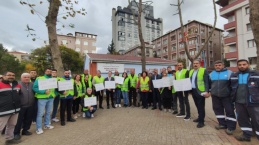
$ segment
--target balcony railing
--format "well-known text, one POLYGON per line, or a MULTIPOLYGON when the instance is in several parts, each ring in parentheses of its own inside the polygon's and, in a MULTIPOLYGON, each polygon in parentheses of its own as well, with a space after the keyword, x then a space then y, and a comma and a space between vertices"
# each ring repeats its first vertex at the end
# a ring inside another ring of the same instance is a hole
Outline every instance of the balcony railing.
POLYGON ((228 23, 224 25, 224 29, 227 30, 225 29, 235 28, 236 26, 236 21, 234 21, 229 23, 228 23))
POLYGON ((238 58, 238 52, 236 50, 235 52, 231 52, 225 53, 225 58, 227 59, 234 58, 238 58))
POLYGON ((224 39, 225 44, 233 43, 236 42, 237 38, 236 36, 231 36, 233 37, 228 37, 224 39))
POLYGON ((236 5, 245 1, 247 0, 238 0, 220 9, 220 12, 224 11, 236 5))

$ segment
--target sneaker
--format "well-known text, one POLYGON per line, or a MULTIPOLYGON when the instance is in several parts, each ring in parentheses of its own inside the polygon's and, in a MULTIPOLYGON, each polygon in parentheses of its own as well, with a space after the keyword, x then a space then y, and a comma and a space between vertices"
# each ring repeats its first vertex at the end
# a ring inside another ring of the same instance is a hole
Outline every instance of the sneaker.
POLYGON ((92 113, 91 115, 92 119, 94 116, 92 113))
POLYGON ((177 117, 186 117, 186 115, 184 114, 180 114, 180 113, 175 116, 177 117))
POLYGON ((79 113, 76 115, 79 117, 82 115, 79 113))
POLYGON ((191 117, 187 116, 184 118, 184 121, 189 121, 191 117))
POLYGON ((36 134, 40 135, 38 134, 43 134, 44 131, 41 129, 37 129, 36 132, 36 134))
POLYGON ((82 112, 82 117, 85 118, 86 117, 84 112, 83 114, 82 112))
POLYGON ((173 114, 177 114, 179 112, 177 111, 173 111, 172 115, 173 114))
POLYGON ((239 136, 235 136, 235 138, 239 141, 246 141, 250 142, 251 140, 252 139, 243 135, 239 136))
POLYGON ((17 144, 21 143, 21 140, 20 140, 10 139, 12 140, 7 140, 5 141, 5 145, 17 144))
POLYGON ((59 119, 55 118, 53 118, 52 121, 55 122, 59 122, 59 119))
POLYGON ((167 111, 170 113, 173 111, 170 109, 167 111))
POLYGON ((167 112, 167 109, 164 109, 164 112, 167 112))
POLYGON ((74 115, 74 119, 77 119, 78 118, 77 115, 74 115))
POLYGON ((226 129, 228 127, 221 125, 217 125, 216 124, 215 129, 219 130, 222 129, 226 129))
POLYGON ((224 131, 229 135, 233 135, 233 130, 227 129, 224 131))
POLYGON ((121 104, 118 104, 119 109, 121 106, 121 104))
POLYGON ((36 124, 36 122, 32 121, 32 124, 36 124))
POLYGON ((53 129, 54 127, 55 126, 48 125, 43 127, 45 128, 43 129, 53 129))

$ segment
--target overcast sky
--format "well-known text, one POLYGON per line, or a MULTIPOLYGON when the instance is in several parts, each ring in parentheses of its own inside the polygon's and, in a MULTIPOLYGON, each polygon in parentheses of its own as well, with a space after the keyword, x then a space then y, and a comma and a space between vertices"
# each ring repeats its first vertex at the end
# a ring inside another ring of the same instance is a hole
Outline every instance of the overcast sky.
MULTIPOLYGON (((45 45, 43 40, 48 40, 47 30, 44 21, 46 17, 40 17, 36 15, 31 15, 29 7, 20 5, 19 0, 3 0, 0 6, 0 17, 2 20, 0 30, 0 41, 8 50, 12 50, 30 52, 31 50, 45 45), (27 24, 34 29, 39 39, 33 42, 31 37, 27 37, 28 32, 25 31, 27 24)), ((74 33, 75 31, 96 34, 97 35, 97 53, 107 53, 107 47, 110 43, 112 39, 112 24, 111 20, 112 8, 117 8, 117 6, 127 7, 128 3, 128 0, 78 0, 79 4, 75 8, 85 8, 87 12, 86 16, 77 15, 76 17, 65 20, 61 19, 62 15, 60 15, 59 19, 62 23, 57 24, 59 29, 62 24, 68 25, 72 22, 75 26, 75 28, 66 27, 57 32, 60 34, 74 33)), ((214 20, 213 7, 212 0, 185 0, 182 10, 184 23, 185 23, 189 20, 197 20, 206 23, 213 24, 214 20)), ((153 0, 154 14, 156 19, 159 17, 163 18, 164 34, 169 31, 179 27, 180 25, 178 15, 172 16, 176 12, 176 8, 169 5, 178 1, 176 0, 153 0)), ((45 16, 47 14, 48 6, 47 0, 29 0, 27 1, 32 2, 37 5, 35 8, 38 12, 45 16), (44 1, 42 5, 39 5, 40 1, 44 1)), ((218 16, 217 27, 223 29, 223 25, 228 22, 227 20, 219 16, 219 6, 217 6, 217 12, 218 16)), ((60 8, 60 13, 64 12, 64 8, 60 8)))

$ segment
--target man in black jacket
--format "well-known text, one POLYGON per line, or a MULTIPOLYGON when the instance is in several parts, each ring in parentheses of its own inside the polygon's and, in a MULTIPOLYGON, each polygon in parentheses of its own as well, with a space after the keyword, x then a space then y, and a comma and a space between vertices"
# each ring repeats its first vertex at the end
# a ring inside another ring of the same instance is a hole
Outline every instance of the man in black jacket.
POLYGON ((224 65, 222 61, 219 60, 214 63, 215 70, 210 73, 210 76, 211 92, 213 109, 219 124, 215 127, 217 130, 222 129, 226 129, 226 133, 229 135, 232 135, 234 130, 236 129, 236 119, 234 111, 234 105, 232 102, 230 95, 231 88, 230 85, 230 77, 232 73, 233 72, 229 70, 225 68, 224 69, 224 65), (225 114, 226 111, 226 116, 225 114))
POLYGON ((13 134, 15 126, 17 122, 18 114, 20 110, 21 101, 20 100, 20 91, 21 87, 15 79, 15 75, 13 72, 9 71, 4 74, 4 79, 1 83, 0 81, 0 131, 1 133, 5 126, 6 126, 5 134, 6 136, 6 140, 5 144, 16 144, 20 142, 20 140, 15 140, 14 138, 14 134, 13 134))
POLYGON ((237 61, 238 70, 240 70, 237 72, 232 74, 230 79, 231 81, 231 89, 232 87, 231 96, 235 104, 236 111, 237 115, 237 120, 240 127, 243 132, 244 133, 240 136, 236 136, 235 138, 240 141, 248 141, 252 140, 250 139, 253 133, 252 130, 252 125, 255 130, 256 135, 259 140, 259 85, 259 72, 257 71, 251 71, 249 68, 249 63, 246 59, 241 59, 237 61))
MULTIPOLYGON (((106 89, 106 95, 107 109, 110 109, 109 97, 111 101, 111 103, 113 108, 115 108, 114 101, 114 97, 113 99, 115 90, 113 89, 106 89)), ((114 77, 112 77, 112 72, 110 71, 109 70, 108 75, 107 79, 106 77, 104 81, 115 81, 114 77)))
POLYGON ((158 88, 154 88, 153 81, 154 80, 161 79, 161 75, 158 74, 158 69, 154 69, 154 74, 152 75, 150 84, 153 95, 153 106, 152 110, 158 109, 157 108, 157 103, 160 110, 161 111, 162 111, 162 107, 161 107, 162 105, 161 98, 158 88))
POLYGON ((23 73, 21 76, 21 84, 20 82, 21 88, 21 97, 20 95, 21 101, 21 110, 20 110, 18 118, 17 123, 14 130, 14 138, 17 140, 21 138, 20 134, 21 128, 23 128, 22 133, 22 135, 32 135, 32 133, 28 131, 30 128, 32 121, 33 114, 34 100, 34 94, 32 88, 33 84, 34 83, 30 82, 30 74, 28 73, 23 73))

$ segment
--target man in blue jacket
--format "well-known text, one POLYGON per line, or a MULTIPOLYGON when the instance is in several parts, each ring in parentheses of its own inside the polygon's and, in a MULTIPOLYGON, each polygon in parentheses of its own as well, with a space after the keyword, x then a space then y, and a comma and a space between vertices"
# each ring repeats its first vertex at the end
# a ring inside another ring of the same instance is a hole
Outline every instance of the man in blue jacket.
POLYGON ((232 135, 234 130, 236 129, 236 119, 234 111, 234 105, 232 102, 230 95, 231 88, 230 85, 230 77, 232 73, 233 72, 229 70, 225 68, 224 69, 224 65, 222 61, 218 60, 219 61, 215 61, 214 66, 215 70, 210 73, 210 76, 211 92, 213 109, 219 124, 215 127, 217 130, 222 129, 226 129, 226 133, 229 135, 232 135))
POLYGON ((237 61, 238 71, 239 69, 239 71, 231 75, 231 89, 232 87, 231 95, 235 104, 237 116, 237 120, 240 127, 243 132, 244 133, 240 136, 236 136, 235 138, 240 141, 248 141, 252 140, 250 139, 253 133, 252 130, 252 125, 255 130, 256 135, 259 140, 259 72, 250 70, 249 67, 249 62, 245 59, 241 59, 237 61))

